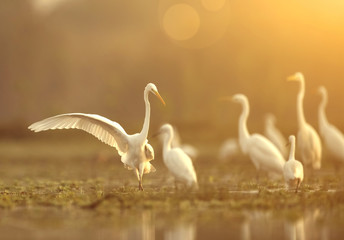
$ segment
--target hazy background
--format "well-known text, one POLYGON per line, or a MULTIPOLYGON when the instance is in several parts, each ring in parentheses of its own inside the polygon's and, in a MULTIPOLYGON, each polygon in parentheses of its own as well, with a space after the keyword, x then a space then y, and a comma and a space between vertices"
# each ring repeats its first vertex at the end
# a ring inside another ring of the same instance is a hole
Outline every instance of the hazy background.
POLYGON ((143 89, 148 82, 155 83, 166 102, 166 108, 151 94, 150 99, 152 105, 151 132, 165 122, 175 123, 189 139, 204 135, 211 139, 223 139, 227 136, 237 134, 237 121, 241 108, 233 103, 218 102, 219 97, 240 92, 248 95, 251 105, 249 131, 262 131, 265 113, 272 112, 277 116, 278 126, 287 134, 295 132, 296 122, 296 111, 295 107, 298 84, 286 82, 286 77, 297 71, 302 71, 306 79, 305 113, 308 121, 317 127, 317 108, 320 98, 316 93, 317 87, 322 84, 327 87, 329 94, 328 119, 344 130, 342 107, 344 107, 342 90, 344 78, 344 2, 340 0, 305 0, 301 1, 251 0, 153 0, 149 1, 135 0, 0 0, 0 130, 1 136, 19 136, 28 134, 27 125, 53 115, 72 112, 97 113, 118 122, 131 134, 142 128, 144 114, 143 89))

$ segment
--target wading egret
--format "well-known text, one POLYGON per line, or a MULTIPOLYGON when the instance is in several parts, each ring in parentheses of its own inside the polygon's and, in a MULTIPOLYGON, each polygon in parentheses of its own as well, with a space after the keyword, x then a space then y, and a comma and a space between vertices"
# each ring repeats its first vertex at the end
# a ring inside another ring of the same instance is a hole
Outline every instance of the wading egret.
POLYGON ((327 106, 328 96, 327 91, 325 87, 321 86, 318 90, 322 97, 322 100, 319 106, 318 113, 319 128, 320 134, 322 137, 324 141, 325 145, 329 151, 336 159, 337 160, 343 163, 344 163, 344 137, 342 132, 333 125, 328 122, 325 112, 326 104, 327 106))
POLYGON ((304 174, 303 167, 302 163, 297 160, 295 160, 295 135, 289 136, 290 151, 289 158, 285 164, 284 167, 283 171, 284 173, 284 177, 286 184, 289 189, 293 189, 295 188, 296 193, 300 185, 303 180, 304 174))
POLYGON ((241 104, 243 109, 241 115, 239 119, 239 144, 243 153, 249 155, 250 158, 258 171, 258 172, 262 170, 274 175, 281 176, 283 175, 283 168, 285 160, 280 152, 274 144, 265 137, 259 134, 254 134, 250 135, 247 126, 247 119, 249 115, 249 104, 248 100, 246 96, 242 94, 237 94, 232 97, 233 101, 241 104))
POLYGON ((238 142, 238 140, 234 138, 230 138, 226 140, 225 140, 221 146, 219 150, 219 154, 218 157, 221 161, 230 160, 234 159, 234 157, 238 156, 240 152, 240 148, 238 142))
POLYGON ((103 142, 111 146, 116 148, 125 167, 130 170, 134 170, 139 182, 139 190, 143 190, 142 179, 144 173, 154 172, 155 168, 149 162, 154 159, 154 150, 147 140, 150 121, 150 104, 148 98, 149 93, 151 92, 157 96, 165 106, 164 101, 158 92, 157 87, 152 83, 148 83, 144 91, 145 113, 145 117, 143 127, 140 133, 129 135, 124 130, 121 125, 106 118, 98 115, 92 114, 75 113, 63 114, 51 117, 32 124, 28 127, 33 131, 38 132, 53 129, 81 129, 93 135, 103 142))
POLYGON ((276 146, 282 154, 284 158, 287 158, 288 154, 288 151, 286 147, 287 141, 281 132, 275 125, 276 121, 276 117, 272 114, 270 113, 266 115, 265 120, 265 129, 264 134, 272 143, 276 145, 276 146))
POLYGON ((178 147, 182 149, 192 160, 195 160, 197 158, 198 154, 198 150, 193 146, 189 144, 182 143, 181 140, 179 133, 176 127, 174 127, 174 136, 172 140, 171 146, 174 147, 178 147))
POLYGON ((297 137, 298 141, 298 150, 301 155, 301 159, 305 166, 310 166, 314 169, 321 169, 321 154, 322 150, 321 143, 319 136, 315 130, 311 125, 306 122, 303 109, 303 101, 305 93, 305 82, 303 74, 298 72, 293 75, 287 78, 288 81, 296 81, 300 83, 300 89, 297 98, 297 114, 298 128, 299 128, 297 137))
POLYGON ((171 145, 174 134, 173 127, 169 124, 165 124, 161 126, 161 127, 158 133, 161 137, 163 144, 163 160, 166 166, 175 178, 176 182, 178 181, 184 183, 189 187, 193 187, 198 188, 197 178, 195 170, 192 161, 188 155, 180 148, 173 148, 171 145))

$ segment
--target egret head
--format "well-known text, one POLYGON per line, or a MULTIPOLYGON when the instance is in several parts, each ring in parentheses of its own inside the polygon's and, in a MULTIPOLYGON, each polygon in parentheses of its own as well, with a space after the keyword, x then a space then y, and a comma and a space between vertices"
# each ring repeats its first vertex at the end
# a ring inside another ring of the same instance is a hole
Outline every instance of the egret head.
POLYGON ((325 87, 324 86, 320 86, 318 89, 318 93, 322 96, 326 96, 327 95, 327 91, 325 87))
POLYGON ((287 144, 285 145, 288 146, 289 146, 293 143, 295 143, 295 136, 294 135, 290 135, 289 138, 289 140, 287 144))
POLYGON ((295 142, 295 136, 294 135, 290 135, 289 138, 289 142, 290 144, 294 142, 295 142))
POLYGON ((162 136, 162 139, 164 139, 164 137, 167 133, 169 135, 173 133, 173 127, 169 124, 164 124, 160 127, 159 131, 152 135, 152 137, 162 136))
POLYGON ((302 73, 300 72, 296 72, 296 73, 292 75, 287 78, 287 81, 303 81, 304 79, 304 77, 302 73))
POLYGON ((161 126, 159 132, 161 134, 169 133, 173 132, 173 128, 172 125, 168 124, 165 124, 161 126))
POLYGON ((269 113, 265 115, 265 119, 266 123, 271 124, 275 124, 276 122, 276 117, 271 113, 269 113))
POLYGON ((244 104, 242 103, 247 103, 248 101, 247 97, 243 94, 236 94, 232 96, 232 101, 234 102, 244 104))
POLYGON ((145 91, 150 92, 151 92, 158 97, 161 102, 165 105, 166 105, 164 100, 163 99, 160 95, 155 84, 151 83, 148 83, 145 89, 145 91))

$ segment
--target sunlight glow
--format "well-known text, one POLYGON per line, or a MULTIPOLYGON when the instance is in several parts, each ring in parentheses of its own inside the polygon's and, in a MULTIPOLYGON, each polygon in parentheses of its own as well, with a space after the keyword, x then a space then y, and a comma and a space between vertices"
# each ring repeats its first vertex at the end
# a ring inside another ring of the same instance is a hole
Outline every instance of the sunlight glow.
POLYGON ((189 5, 185 4, 177 4, 170 7, 165 13, 163 19, 163 27, 166 33, 173 39, 181 41, 186 40, 191 38, 198 32, 200 25, 200 18, 196 10, 189 5))
POLYGON ((226 2, 226 0, 201 0, 202 4, 206 10, 213 11, 218 11, 222 9, 226 2))
POLYGON ((37 10, 42 13, 50 13, 52 11, 61 4, 67 1, 68 0, 31 0, 33 5, 36 9, 37 10))

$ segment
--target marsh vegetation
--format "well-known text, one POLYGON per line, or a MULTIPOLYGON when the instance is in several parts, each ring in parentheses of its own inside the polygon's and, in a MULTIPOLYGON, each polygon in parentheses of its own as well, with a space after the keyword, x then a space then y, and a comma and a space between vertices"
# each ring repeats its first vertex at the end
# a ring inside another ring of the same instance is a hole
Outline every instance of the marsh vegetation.
POLYGON ((173 181, 162 162, 159 150, 153 163, 157 168, 157 172, 147 175, 144 180, 146 188, 144 192, 138 191, 136 179, 132 172, 123 168, 118 156, 114 156, 112 149, 93 140, 79 138, 60 141, 59 137, 48 137, 48 141, 37 140, 36 142, 26 139, 18 140, 2 139, 1 146, 0 212, 1 216, 0 229, 3 235, 9 239, 26 237, 26 239, 109 239, 175 239, 180 236, 186 239, 207 239, 211 236, 221 239, 235 238, 246 239, 264 239, 269 238, 292 239, 296 236, 301 239, 315 239, 338 238, 342 233, 344 206, 344 199, 342 171, 335 172, 332 163, 326 162, 322 171, 317 171, 308 176, 301 186, 300 192, 296 194, 292 191, 286 191, 283 180, 273 181, 262 175, 257 182, 255 169, 251 162, 243 156, 228 162, 222 162, 210 157, 212 149, 203 148, 201 156, 194 163, 199 179, 199 191, 176 190, 173 181))

